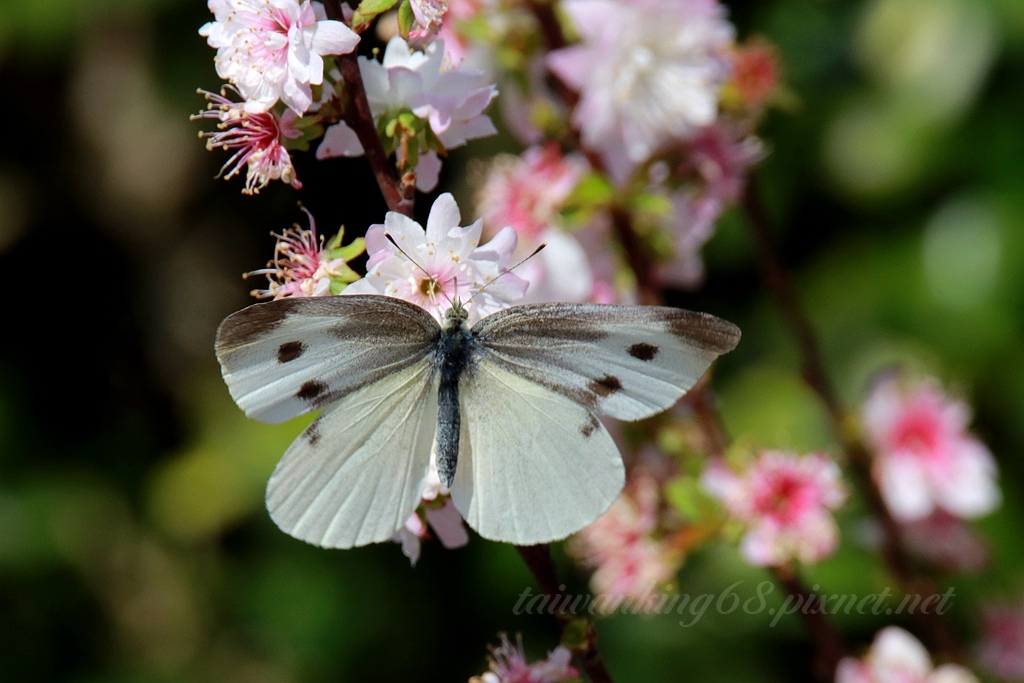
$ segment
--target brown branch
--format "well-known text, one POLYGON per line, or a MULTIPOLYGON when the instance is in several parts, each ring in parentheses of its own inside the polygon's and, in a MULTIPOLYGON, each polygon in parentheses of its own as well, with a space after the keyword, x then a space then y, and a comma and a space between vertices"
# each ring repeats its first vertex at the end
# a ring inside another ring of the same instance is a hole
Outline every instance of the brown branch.
MULTIPOLYGON (((352 53, 338 56, 338 62, 346 92, 344 120, 356 135, 360 142, 389 210, 399 212, 411 218, 414 204, 414 186, 402 182, 398 175, 395 165, 390 162, 376 129, 366 95, 356 54, 352 53)), ((345 22, 340 0, 323 0, 328 19, 345 22)))
POLYGON ((795 572, 788 568, 776 567, 771 570, 777 583, 786 592, 789 601, 797 606, 796 612, 804 623, 815 645, 816 656, 812 666, 812 674, 823 683, 829 683, 834 680, 835 672, 840 660, 849 654, 849 649, 843 638, 823 609, 821 597, 806 586, 795 572))
MULTIPOLYGON (((566 601, 562 599, 564 585, 559 581, 556 567, 550 553, 549 544, 516 547, 542 592, 553 600, 548 604, 557 605, 557 610, 554 615, 564 633, 565 629, 572 623, 580 621, 580 617, 562 610, 566 601)), ((584 647, 573 649, 581 666, 593 683, 612 683, 612 679, 600 655, 597 645, 597 635, 592 621, 586 619, 586 643, 584 647)))
MULTIPOLYGON (((765 282, 775 297, 785 320, 794 335, 800 356, 804 380, 823 402, 830 419, 831 428, 842 449, 857 485, 865 497, 884 534, 881 551, 886 566, 908 594, 933 594, 937 592, 934 582, 925 577, 916 575, 903 543, 901 528, 892 515, 871 473, 871 457, 863 443, 850 427, 851 419, 833 387, 823 361, 817 337, 784 268, 769 227, 769 223, 756 183, 754 175, 749 178, 743 198, 743 206, 754 241, 757 257, 765 282)), ((914 617, 932 647, 947 658, 964 662, 964 654, 953 631, 941 615, 915 612, 914 617)))

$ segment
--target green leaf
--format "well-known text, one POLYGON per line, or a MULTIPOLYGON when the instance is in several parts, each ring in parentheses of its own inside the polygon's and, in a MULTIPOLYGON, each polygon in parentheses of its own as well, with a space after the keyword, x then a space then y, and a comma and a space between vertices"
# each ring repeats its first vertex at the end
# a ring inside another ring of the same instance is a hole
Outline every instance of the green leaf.
POLYGON ((399 32, 403 39, 407 39, 412 28, 415 23, 415 17, 410 0, 404 0, 400 6, 398 12, 398 22, 399 32))
POLYGON ((368 22, 378 15, 389 10, 395 6, 399 0, 363 0, 359 5, 353 19, 353 23, 359 23, 368 22))

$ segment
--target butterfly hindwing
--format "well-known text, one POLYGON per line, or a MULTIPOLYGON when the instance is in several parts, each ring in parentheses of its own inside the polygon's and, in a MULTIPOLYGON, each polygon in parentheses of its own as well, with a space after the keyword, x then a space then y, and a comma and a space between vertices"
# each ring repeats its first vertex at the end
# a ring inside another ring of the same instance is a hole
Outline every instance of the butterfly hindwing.
POLYGON ((437 383, 426 359, 349 393, 317 418, 287 450, 267 485, 267 508, 280 529, 299 539, 325 547, 346 548, 387 540, 411 515, 420 501, 429 464, 437 413, 437 383))
POLYGON ((479 357, 601 413, 622 420, 639 420, 670 408, 704 374, 715 358, 735 347, 741 334, 736 326, 710 315, 666 307, 555 303, 515 306, 490 315, 472 327, 479 357))
POLYGON ((291 298, 254 305, 228 316, 218 329, 216 347, 224 378, 235 401, 249 416, 267 422, 280 422, 326 405, 353 390, 378 380, 422 360, 431 349, 440 331, 438 324, 424 309, 399 299, 381 296, 337 296, 333 297, 291 298))
POLYGON ((452 500, 469 525, 486 538, 523 545, 549 542, 566 537, 596 519, 618 496, 624 484, 623 462, 612 439, 598 419, 582 405, 483 358, 463 374, 460 383, 462 419, 458 465, 451 489, 452 500))

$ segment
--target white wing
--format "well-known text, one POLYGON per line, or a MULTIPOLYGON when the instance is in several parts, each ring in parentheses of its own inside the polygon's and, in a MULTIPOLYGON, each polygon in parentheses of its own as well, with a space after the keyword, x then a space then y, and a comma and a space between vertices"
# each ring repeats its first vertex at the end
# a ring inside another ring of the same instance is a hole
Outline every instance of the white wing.
POLYGON ((248 416, 267 422, 280 422, 330 403, 353 390, 372 383, 424 358, 440 331, 437 322, 422 308, 396 298, 369 295, 286 299, 254 305, 228 316, 217 331, 216 350, 230 394, 248 416))
POLYGON ((420 501, 429 464, 437 413, 437 385, 428 361, 424 360, 346 395, 313 422, 288 449, 270 479, 267 491, 267 506, 272 518, 283 531, 297 538, 324 547, 347 548, 386 540, 405 523, 420 501))
POLYGON ((451 491, 454 503, 469 525, 485 538, 522 545, 544 543, 563 538, 592 522, 617 498, 624 484, 624 467, 616 446, 602 424, 586 407, 483 358, 463 374, 459 384, 462 416, 459 459, 451 491))
POLYGON ((665 307, 555 303, 517 306, 490 315, 472 327, 479 357, 601 413, 623 420, 638 420, 668 409, 701 378, 715 358, 735 347, 741 334, 736 326, 710 315, 665 307))

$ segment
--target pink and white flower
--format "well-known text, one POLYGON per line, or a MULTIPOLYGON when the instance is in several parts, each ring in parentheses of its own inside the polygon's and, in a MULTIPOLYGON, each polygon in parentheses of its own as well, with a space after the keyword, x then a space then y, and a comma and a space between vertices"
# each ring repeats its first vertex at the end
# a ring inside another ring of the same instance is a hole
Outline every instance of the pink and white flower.
POLYGON ((469 538, 461 516, 447 492, 443 492, 436 466, 435 454, 432 453, 431 463, 424 486, 420 506, 409 518, 401 529, 394 533, 392 540, 401 544, 403 553, 414 567, 420 557, 422 539, 427 538, 431 529, 446 549, 453 549, 465 546, 468 542, 469 538))
POLYGON ((491 648, 490 670, 480 676, 471 678, 469 683, 556 683, 577 680, 581 674, 570 664, 572 653, 566 648, 560 645, 550 652, 547 658, 531 664, 527 664, 521 636, 517 638, 517 643, 513 644, 505 634, 500 634, 501 645, 491 648))
POLYGON ((593 279, 585 250, 574 237, 558 228, 560 210, 586 170, 586 162, 577 155, 563 156, 555 142, 543 147, 530 147, 521 156, 501 155, 494 160, 483 184, 477 192, 478 213, 483 217, 486 231, 494 231, 501 227, 512 227, 518 235, 518 247, 513 257, 517 260, 525 258, 542 243, 546 244, 545 250, 521 264, 517 271, 531 283, 523 302, 564 301, 587 301, 593 290, 593 279))
POLYGON ((645 473, 632 475, 623 493, 602 516, 571 539, 569 550, 582 564, 595 570, 590 580, 593 593, 613 599, 619 598, 647 599, 653 596, 653 590, 673 579, 682 559, 681 554, 654 537, 659 525, 660 485, 655 478, 645 473))
POLYGON ((1010 681, 1024 680, 1024 601, 1016 604, 1009 604, 989 608, 983 611, 981 639, 977 653, 980 666, 998 678, 1010 681))
POLYGON ((256 194, 273 180, 281 180, 299 189, 303 186, 296 176, 289 153, 283 145, 283 140, 301 137, 302 133, 295 125, 296 115, 289 109, 279 119, 273 112, 255 113, 247 112, 242 105, 227 98, 224 93, 218 94, 200 90, 209 102, 207 108, 191 119, 211 119, 217 121, 217 132, 200 132, 200 137, 207 139, 206 149, 236 150, 221 169, 221 175, 227 180, 239 174, 242 169, 246 168, 246 181, 243 194, 256 194))
MULTIPOLYGON (((444 44, 440 41, 433 42, 423 51, 413 51, 401 37, 394 37, 389 42, 381 62, 364 58, 358 59, 372 115, 375 120, 407 111, 426 121, 446 150, 464 145, 468 140, 489 136, 497 132, 490 118, 483 113, 498 92, 493 85, 484 83, 483 72, 444 67, 444 44)), ((361 156, 364 152, 356 134, 342 122, 328 128, 316 154, 319 159, 341 156, 361 156)), ((417 175, 433 179, 433 183, 417 182, 418 190, 429 191, 435 185, 439 162, 435 152, 421 154, 417 175), (424 163, 434 165, 434 169, 420 168, 424 163)))
POLYGON ((345 294, 382 294, 400 298, 425 308, 441 320, 450 304, 458 298, 469 311, 471 323, 520 299, 528 286, 528 282, 505 270, 516 245, 516 234, 512 228, 503 229, 490 241, 481 247, 482 220, 460 228, 461 216, 453 196, 446 192, 437 198, 431 209, 425 229, 413 220, 396 212, 388 212, 384 224, 371 226, 365 238, 369 255, 366 277, 348 286, 345 294))
POLYGON ((218 75, 233 84, 246 99, 245 109, 250 112, 266 112, 279 100, 300 115, 308 110, 312 103, 311 85, 322 85, 324 73, 323 56, 349 53, 358 45, 360 37, 341 22, 326 19, 321 6, 297 0, 209 0, 208 5, 216 19, 204 25, 198 32, 217 50, 216 65, 218 75))
POLYGON ((879 632, 865 657, 860 660, 849 657, 843 659, 839 664, 836 671, 835 683, 978 683, 978 679, 967 669, 958 665, 946 664, 934 668, 927 651, 919 641, 909 633, 897 627, 886 627, 879 632))
POLYGON ((449 8, 450 0, 411 0, 411 6, 415 19, 415 26, 410 32, 410 43, 415 47, 425 47, 440 31, 449 8))
POLYGON ((703 487, 722 502, 731 516, 745 525, 746 531, 741 543, 741 554, 749 563, 760 566, 779 566, 795 560, 807 563, 816 562, 834 551, 838 542, 838 529, 831 512, 841 506, 846 497, 839 468, 825 454, 811 454, 802 457, 790 452, 769 450, 760 453, 745 471, 737 473, 720 461, 711 464, 700 479, 703 487))
POLYGON ((725 18, 724 8, 715 0, 565 0, 563 7, 581 36, 583 43, 551 52, 547 63, 552 72, 581 95, 573 117, 585 146, 600 153, 607 170, 618 184, 624 183, 637 165, 644 163, 670 143, 691 138, 700 128, 712 124, 717 116, 719 89, 729 74, 727 49, 733 41, 734 29, 725 18))
POLYGON ((684 186, 670 194, 673 210, 674 255, 671 261, 660 268, 661 280, 667 284, 688 287, 698 284, 703 278, 704 270, 701 249, 714 234, 715 225, 724 210, 740 200, 749 174, 754 165, 763 158, 763 146, 757 138, 740 134, 731 126, 721 122, 702 129, 684 147, 683 163, 673 171, 672 176, 685 182, 684 186))
POLYGON ((967 430, 971 415, 967 404, 946 395, 934 380, 911 382, 894 373, 879 380, 863 405, 862 416, 866 438, 875 453, 874 474, 886 502, 895 518, 902 521, 921 519, 939 509, 961 518, 979 517, 993 510, 1000 503, 1000 493, 996 483, 997 467, 989 449, 967 430))
POLYGON ((358 275, 347 265, 347 261, 361 254, 363 250, 363 241, 359 239, 344 247, 340 247, 342 232, 333 241, 338 241, 338 246, 334 248, 324 246, 323 238, 318 236, 312 214, 303 208, 309 219, 310 228, 304 231, 297 224, 278 235, 273 258, 266 268, 251 272, 247 276, 264 275, 270 281, 266 290, 255 290, 251 293, 255 298, 277 298, 326 296, 339 293, 345 284, 358 279, 358 275))

